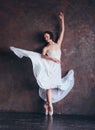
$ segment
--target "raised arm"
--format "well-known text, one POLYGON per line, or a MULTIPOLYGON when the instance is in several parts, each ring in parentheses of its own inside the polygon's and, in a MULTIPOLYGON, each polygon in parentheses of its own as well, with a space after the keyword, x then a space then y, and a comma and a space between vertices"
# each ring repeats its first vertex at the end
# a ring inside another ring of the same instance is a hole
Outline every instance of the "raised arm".
POLYGON ((60 47, 61 46, 64 34, 64 15, 61 11, 59 15, 60 20, 61 24, 60 22, 61 26, 61 31, 59 37, 57 41, 57 45, 58 43, 60 47))

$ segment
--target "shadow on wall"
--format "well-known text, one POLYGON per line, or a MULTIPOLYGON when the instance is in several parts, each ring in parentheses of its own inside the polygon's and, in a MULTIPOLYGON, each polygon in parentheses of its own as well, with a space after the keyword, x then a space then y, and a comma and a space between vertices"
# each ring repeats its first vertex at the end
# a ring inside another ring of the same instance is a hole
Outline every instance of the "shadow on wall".
POLYGON ((20 59, 9 50, 7 48, 4 48, 0 49, 0 63, 3 63, 1 64, 0 65, 0 110, 7 111, 18 111, 25 112, 23 111, 37 112, 41 111, 41 107, 43 103, 41 99, 39 98, 38 93, 38 86, 35 79, 33 75, 32 66, 32 62, 31 64, 30 59, 23 57, 25 58, 20 59))

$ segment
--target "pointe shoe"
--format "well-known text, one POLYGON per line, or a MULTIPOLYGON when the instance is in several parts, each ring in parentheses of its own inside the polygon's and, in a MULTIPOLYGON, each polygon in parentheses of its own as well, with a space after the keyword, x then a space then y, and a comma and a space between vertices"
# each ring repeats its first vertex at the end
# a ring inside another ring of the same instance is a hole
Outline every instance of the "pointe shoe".
POLYGON ((53 106, 51 104, 49 107, 49 115, 52 116, 53 114, 53 106))
POLYGON ((45 111, 45 115, 48 115, 49 111, 48 110, 48 104, 44 104, 45 111))

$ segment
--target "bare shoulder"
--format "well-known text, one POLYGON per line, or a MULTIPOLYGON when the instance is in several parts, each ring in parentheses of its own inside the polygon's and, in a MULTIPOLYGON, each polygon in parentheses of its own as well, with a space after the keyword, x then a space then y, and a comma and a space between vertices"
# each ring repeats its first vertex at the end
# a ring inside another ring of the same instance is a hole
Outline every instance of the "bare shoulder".
POLYGON ((56 43, 55 46, 56 44, 56 48, 59 48, 57 49, 61 48, 60 44, 56 43))
POLYGON ((45 46, 43 49, 43 51, 48 51, 49 50, 49 46, 45 46))
POLYGON ((47 54, 47 53, 49 49, 49 47, 47 46, 45 46, 42 51, 42 52, 43 55, 47 54))

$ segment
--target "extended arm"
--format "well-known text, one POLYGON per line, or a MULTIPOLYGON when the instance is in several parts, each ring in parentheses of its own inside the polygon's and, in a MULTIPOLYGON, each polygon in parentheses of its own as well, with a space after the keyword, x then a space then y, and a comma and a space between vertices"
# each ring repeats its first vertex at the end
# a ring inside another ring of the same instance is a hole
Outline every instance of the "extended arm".
POLYGON ((64 15, 61 11, 59 17, 60 18, 61 26, 61 31, 58 39, 57 44, 59 44, 59 46, 61 46, 64 34, 64 15))

